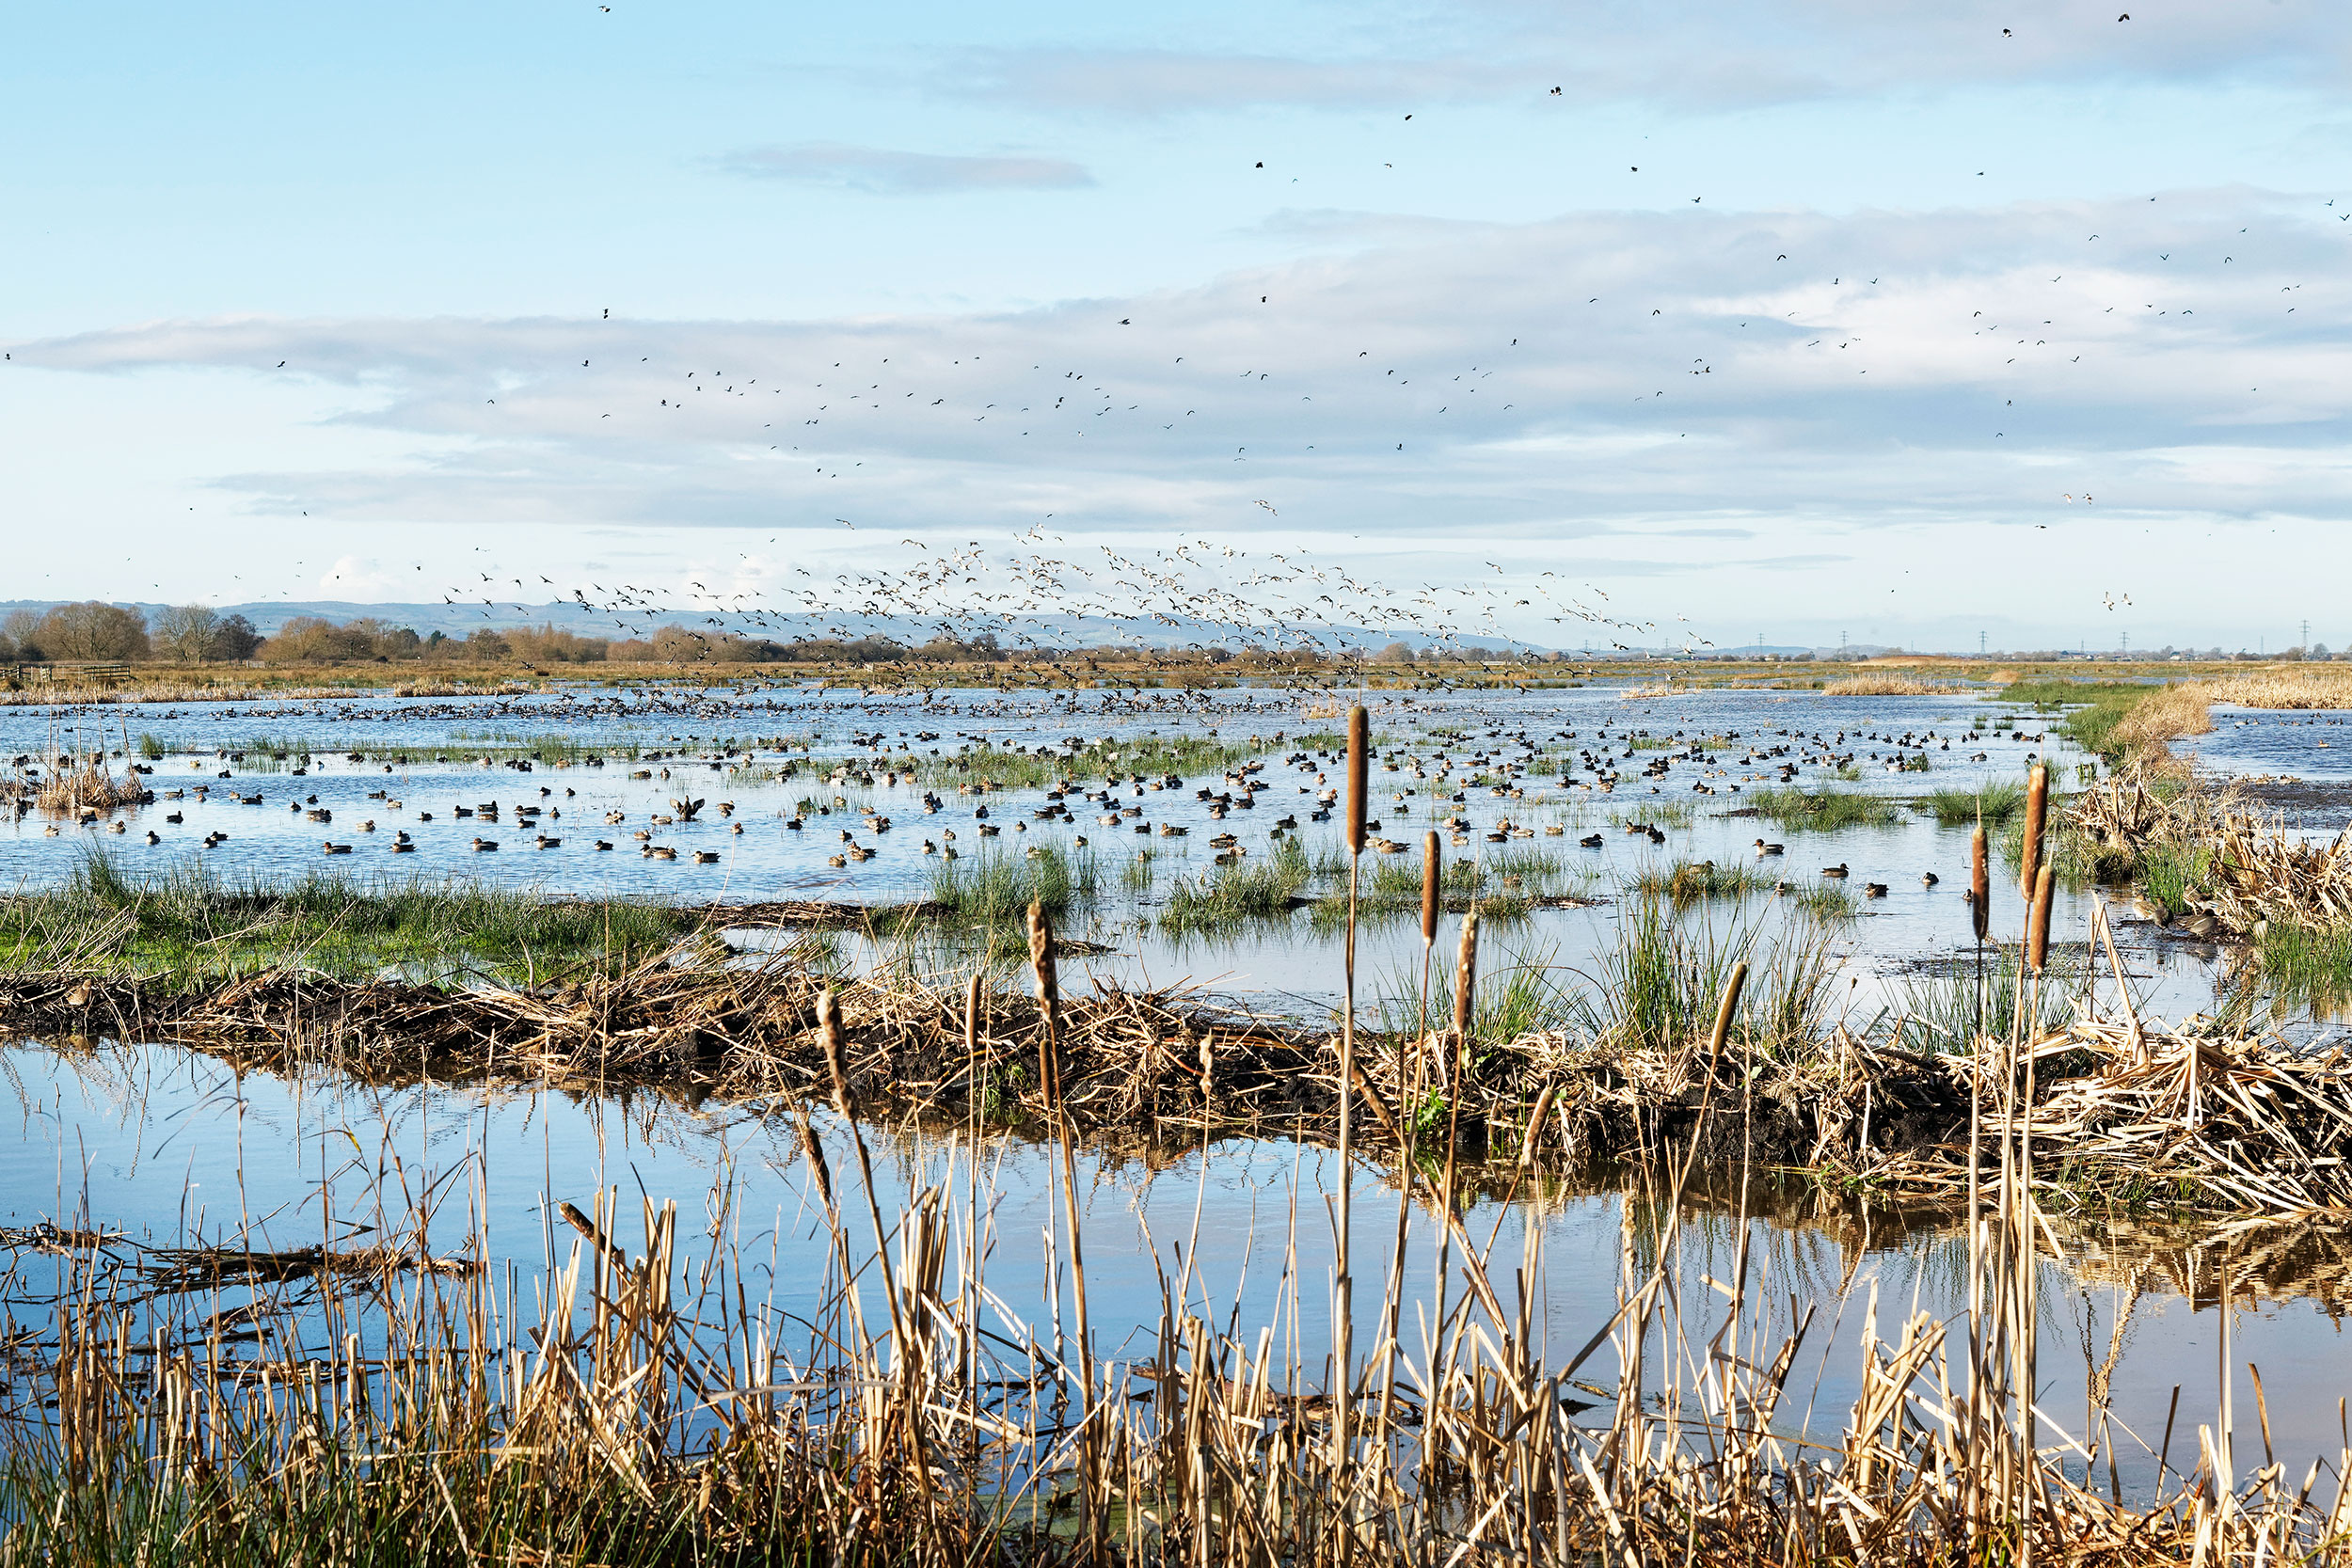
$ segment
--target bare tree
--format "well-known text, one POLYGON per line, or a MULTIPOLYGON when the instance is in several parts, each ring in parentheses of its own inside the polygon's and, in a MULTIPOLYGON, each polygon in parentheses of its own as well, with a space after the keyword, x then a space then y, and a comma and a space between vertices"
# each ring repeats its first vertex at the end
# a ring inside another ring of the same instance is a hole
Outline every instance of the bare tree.
POLYGON ((196 663, 218 657, 222 620, 218 612, 210 606, 195 604, 167 608, 158 614, 151 636, 161 650, 179 662, 196 663))
POLYGON ((0 639, 4 639, 10 644, 13 657, 34 662, 40 662, 46 656, 40 643, 40 611, 21 609, 12 611, 0 621, 0 639))
POLYGON ((144 616, 137 611, 95 600, 54 608, 41 621, 39 637, 40 644, 52 658, 81 660, 128 660, 147 657, 150 650, 144 616))

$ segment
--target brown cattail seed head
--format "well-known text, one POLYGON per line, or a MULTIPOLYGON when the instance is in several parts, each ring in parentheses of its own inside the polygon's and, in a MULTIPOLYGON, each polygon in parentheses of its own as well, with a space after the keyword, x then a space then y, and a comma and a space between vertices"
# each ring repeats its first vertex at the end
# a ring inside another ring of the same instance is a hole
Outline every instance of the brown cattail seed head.
POLYGON ((1348 720, 1346 783, 1347 789, 1345 841, 1350 853, 1360 852, 1366 842, 1368 779, 1369 724, 1366 709, 1359 705, 1351 707, 1348 720))
POLYGON ((1441 868, 1439 835, 1433 830, 1426 833, 1424 839, 1424 863, 1422 894, 1422 932, 1425 944, 1434 944, 1440 908, 1441 868))
POLYGON ((2053 868, 2045 864, 2040 868, 2036 880, 2029 924, 2027 960, 2033 971, 2039 974, 2044 968, 2049 939, 2049 928, 2054 885, 2053 868))
POLYGON ((2046 764, 2037 764, 2029 772, 2021 863, 2020 894, 2030 900, 2035 895, 2037 874, 2041 868, 2042 847, 2047 805, 2048 770, 2046 764))
POLYGON ((1465 913, 1462 923, 1454 988, 1454 1028, 1457 1038, 1468 1040, 1472 1018, 1476 968, 1478 916, 1474 909, 1465 913))
POLYGON ((1986 940, 1989 925, 1990 888, 1987 832, 1980 823, 1973 833, 1970 892, 1971 918, 1975 940, 1980 943, 1986 940))
POLYGON ((1053 933, 1049 918, 1041 902, 1032 902, 1027 912, 1027 931, 1037 998, 1041 1006, 1049 1009, 1057 1004, 1058 992, 1053 933))
POLYGON ((829 988, 821 991, 817 1004, 817 1016, 821 1041, 838 1108, 845 1117, 852 1114, 846 1063, 846 1040, 835 993, 829 988))

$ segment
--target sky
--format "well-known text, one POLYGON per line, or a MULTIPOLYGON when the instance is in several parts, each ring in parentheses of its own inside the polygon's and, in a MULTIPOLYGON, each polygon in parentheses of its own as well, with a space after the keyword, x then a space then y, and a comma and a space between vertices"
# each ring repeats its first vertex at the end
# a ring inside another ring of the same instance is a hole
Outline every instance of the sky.
POLYGON ((1185 559, 1236 585, 1275 557, 1351 573, 1349 594, 1474 591, 1528 641, 2099 647, 2349 641, 2352 493, 2352 8, 2309 0, 1549 3, 660 7, 603 5, 21 8, 0 63, 0 429, 7 432, 0 598, 431 601, 490 576, 556 597, 611 583, 781 610, 857 608, 856 580, 959 549, 977 559, 1185 559))

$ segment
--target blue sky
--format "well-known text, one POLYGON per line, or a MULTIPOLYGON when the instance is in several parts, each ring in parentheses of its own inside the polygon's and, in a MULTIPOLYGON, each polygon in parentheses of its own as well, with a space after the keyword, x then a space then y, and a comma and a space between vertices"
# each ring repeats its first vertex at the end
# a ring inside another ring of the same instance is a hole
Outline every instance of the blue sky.
POLYGON ((1506 592, 1542 573, 1666 638, 1962 645, 2287 641, 2305 614, 2328 641, 2346 556, 2352 10, 2303 1, 1911 6, 1780 0, 1742 5, 663 8, 638 6, 24 9, 0 69, 8 159, 0 240, 0 419, 12 436, 5 597, 429 598, 477 567, 576 582, 712 583, 788 610, 803 585, 972 541, 1004 552, 1050 516, 1060 550, 1145 551, 1185 540, 1347 562, 1360 581, 1478 587, 1520 636, 1573 645, 1585 634, 1506 592))

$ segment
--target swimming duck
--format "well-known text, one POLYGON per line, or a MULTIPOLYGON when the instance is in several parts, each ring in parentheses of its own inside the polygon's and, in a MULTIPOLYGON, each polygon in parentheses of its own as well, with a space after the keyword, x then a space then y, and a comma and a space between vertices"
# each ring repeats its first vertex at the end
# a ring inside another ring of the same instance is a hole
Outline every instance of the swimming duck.
POLYGON ((1923 887, 1931 888, 1939 883, 1940 879, 1937 874, 1931 871, 1922 872, 1921 880, 1923 887))
POLYGON ((1865 897, 1873 898, 1883 898, 1888 895, 1888 885, 1883 883, 1865 882, 1865 897))
POLYGON ((1785 853, 1785 845, 1769 843, 1759 837, 1755 842, 1755 848, 1757 856, 1777 856, 1785 853))
POLYGON ((1826 878, 1843 879, 1849 876, 1849 866, 1842 863, 1836 865, 1820 868, 1820 875, 1826 878))

